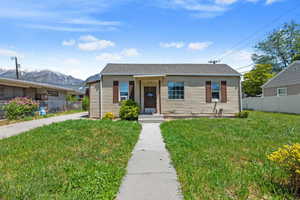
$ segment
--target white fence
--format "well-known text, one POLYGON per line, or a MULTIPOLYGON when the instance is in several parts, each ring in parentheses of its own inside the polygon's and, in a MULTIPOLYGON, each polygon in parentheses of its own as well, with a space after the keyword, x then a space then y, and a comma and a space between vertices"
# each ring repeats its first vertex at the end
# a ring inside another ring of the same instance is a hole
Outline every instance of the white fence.
POLYGON ((300 95, 294 95, 290 96, 286 96, 258 97, 254 97, 244 98, 242 102, 243 108, 243 109, 256 110, 262 111, 273 112, 291 113, 300 114, 300 95))

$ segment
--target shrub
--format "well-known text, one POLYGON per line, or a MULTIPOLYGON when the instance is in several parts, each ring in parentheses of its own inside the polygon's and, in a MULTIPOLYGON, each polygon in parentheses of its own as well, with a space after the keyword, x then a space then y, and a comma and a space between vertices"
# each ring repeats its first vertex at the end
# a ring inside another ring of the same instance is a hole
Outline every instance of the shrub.
POLYGON ((68 95, 66 99, 68 102, 74 102, 78 101, 76 96, 70 95, 68 95))
POLYGON ((297 144, 289 145, 285 145, 281 148, 267 156, 268 159, 274 162, 287 171, 291 177, 291 184, 297 192, 300 187, 300 143, 295 143, 297 144))
POLYGON ((293 58, 293 61, 297 61, 300 60, 300 54, 296 54, 293 58))
POLYGON ((4 106, 5 115, 7 119, 12 120, 19 119, 23 118, 27 116, 33 116, 35 111, 39 110, 38 109, 38 105, 36 102, 29 98, 23 97, 19 97, 12 99, 9 103, 4 106))
POLYGON ((85 96, 82 101, 82 109, 86 111, 89 110, 89 97, 85 96))
POLYGON ((242 111, 238 113, 237 112, 235 116, 239 118, 248 118, 249 114, 249 112, 247 111, 242 111))
POLYGON ((134 120, 138 119, 139 112, 140 110, 138 105, 135 101, 131 100, 121 101, 120 116, 120 118, 123 120, 134 120))
POLYGON ((103 118, 104 119, 112 120, 116 117, 115 116, 112 112, 109 112, 105 113, 105 114, 103 118))

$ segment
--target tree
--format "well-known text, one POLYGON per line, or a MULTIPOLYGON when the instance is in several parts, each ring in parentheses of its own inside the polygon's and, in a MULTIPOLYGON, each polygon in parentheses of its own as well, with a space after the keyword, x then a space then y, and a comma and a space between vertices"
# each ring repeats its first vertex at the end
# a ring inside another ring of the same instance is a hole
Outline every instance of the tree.
POLYGON ((274 76, 274 74, 272 71, 272 65, 268 64, 258 64, 249 72, 244 74, 244 81, 242 82, 243 92, 248 96, 254 97, 259 95, 263 93, 262 92, 261 86, 274 76))
POLYGON ((273 71, 280 71, 288 66, 292 62, 295 55, 300 54, 300 47, 299 43, 300 39, 300 25, 295 23, 292 20, 292 22, 284 24, 283 27, 278 30, 276 30, 269 34, 266 39, 258 43, 255 47, 257 53, 253 54, 252 59, 254 63, 259 64, 272 64, 273 68, 273 71))
POLYGON ((293 61, 300 61, 300 54, 298 54, 293 57, 293 61))

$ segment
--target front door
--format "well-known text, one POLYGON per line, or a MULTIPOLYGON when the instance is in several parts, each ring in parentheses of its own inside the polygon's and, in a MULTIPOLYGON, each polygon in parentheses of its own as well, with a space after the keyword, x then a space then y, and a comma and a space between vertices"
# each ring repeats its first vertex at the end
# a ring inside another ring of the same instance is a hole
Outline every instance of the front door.
POLYGON ((144 111, 147 113, 156 113, 156 87, 144 87, 144 111))

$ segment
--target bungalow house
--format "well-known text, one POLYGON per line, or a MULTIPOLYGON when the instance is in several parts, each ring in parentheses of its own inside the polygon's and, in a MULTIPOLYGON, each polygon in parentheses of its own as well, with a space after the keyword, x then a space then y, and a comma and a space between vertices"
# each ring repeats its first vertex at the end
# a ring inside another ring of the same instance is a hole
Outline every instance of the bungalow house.
POLYGON ((240 84, 241 78, 241 74, 225 64, 107 64, 100 74, 99 79, 94 79, 89 82, 90 100, 90 105, 89 116, 92 118, 102 118, 106 112, 112 112, 117 116, 119 115, 120 103, 123 100, 132 99, 138 103, 142 113, 158 114, 164 117, 213 116, 219 114, 226 116, 232 116, 241 110, 241 88, 240 84))
POLYGON ((275 96, 285 96, 296 95, 300 95, 300 61, 296 61, 291 64, 285 69, 283 70, 271 79, 262 86, 263 94, 264 97, 275 96))
POLYGON ((3 117, 4 112, 1 109, 2 105, 6 104, 10 100, 16 97, 28 97, 39 102, 41 106, 45 107, 49 112, 53 112, 65 110, 67 109, 67 104, 66 99, 67 95, 80 95, 84 94, 79 91, 72 89, 58 86, 49 84, 35 82, 22 80, 13 79, 5 78, 0 78, 0 118, 3 117))

